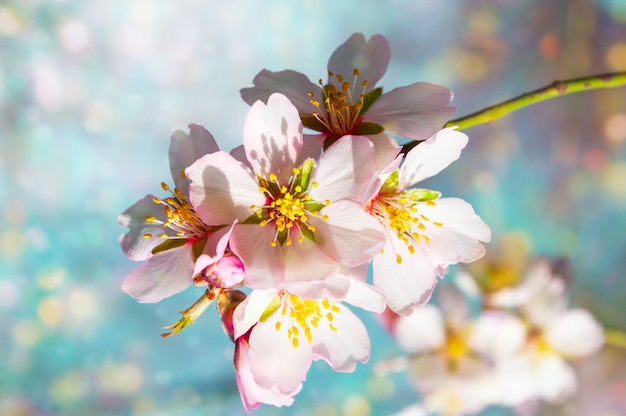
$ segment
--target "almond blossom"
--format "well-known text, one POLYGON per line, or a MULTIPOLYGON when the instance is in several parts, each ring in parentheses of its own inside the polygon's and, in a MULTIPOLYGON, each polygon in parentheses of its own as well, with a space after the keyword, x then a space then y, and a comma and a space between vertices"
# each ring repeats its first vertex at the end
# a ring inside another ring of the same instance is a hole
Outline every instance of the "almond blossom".
POLYGON ((370 311, 381 313, 385 306, 383 296, 372 287, 346 274, 338 274, 317 282, 292 283, 281 287, 253 291, 235 310, 233 315, 234 333, 236 342, 235 365, 237 372, 237 381, 242 401, 246 410, 257 408, 262 403, 283 406, 292 404, 295 396, 302 388, 302 384, 313 361, 323 359, 337 372, 353 372, 357 362, 367 362, 370 354, 370 341, 364 325, 342 302, 346 302, 370 311))
POLYGON ((399 314, 409 314, 414 307, 425 304, 429 299, 438 279, 446 273, 449 265, 461 262, 471 262, 483 256, 485 249, 481 242, 489 242, 491 235, 490 229, 475 213, 470 204, 458 198, 441 198, 440 192, 410 187, 438 173, 459 157, 468 140, 467 135, 450 128, 440 131, 418 146, 409 151, 399 169, 400 157, 371 184, 372 194, 366 208, 385 228, 386 242, 382 252, 373 259, 373 284, 382 290, 391 309, 399 314))
MULTIPOLYGON (((406 364, 411 380, 416 389, 423 397, 423 408, 437 414, 456 415, 475 413, 497 401, 497 392, 494 364, 513 356, 522 348, 526 333, 523 323, 517 317, 501 311, 487 311, 472 320, 465 299, 450 286, 442 286, 439 292, 440 307, 429 305, 413 310, 409 316, 394 315, 390 326, 392 334, 400 346, 411 355, 406 364)), ((379 370, 384 367, 379 365, 379 370)))
POLYGON ((301 122, 296 109, 284 95, 275 94, 269 97, 267 105, 259 101, 252 106, 245 120, 243 149, 246 159, 242 161, 224 152, 217 152, 203 156, 185 171, 190 180, 190 198, 192 205, 204 223, 210 226, 235 222, 229 244, 230 248, 243 262, 246 275, 246 285, 255 289, 276 287, 283 282, 319 280, 338 272, 342 266, 353 267, 366 263, 381 249, 385 237, 378 222, 363 211, 359 202, 375 171, 374 147, 366 137, 347 136, 340 139, 317 158, 310 158, 310 148, 304 145, 301 122))
MULTIPOLYGON (((514 359, 500 365, 498 375, 498 383, 502 392, 502 404, 513 406, 532 400, 540 399, 554 403, 559 403, 571 397, 577 390, 578 382, 574 370, 568 360, 584 358, 594 354, 604 345, 604 332, 602 327, 588 311, 580 308, 569 308, 566 296, 566 286, 561 278, 555 275, 546 275, 543 271, 540 275, 546 283, 530 301, 520 307, 521 314, 527 322, 529 333, 524 349, 514 359)), ((539 278, 530 278, 535 281, 539 278)))
POLYGON ((208 226, 203 222, 189 202, 188 187, 189 183, 183 170, 201 156, 218 151, 218 147, 212 135, 202 127, 191 123, 189 134, 177 130, 172 136, 169 149, 170 169, 175 187, 172 191, 165 183, 160 184, 163 190, 170 192, 170 196, 164 198, 148 195, 131 206, 119 216, 118 222, 130 230, 119 239, 122 249, 128 258, 137 261, 148 261, 126 276, 121 289, 141 302, 157 302, 183 290, 192 284, 194 277, 206 266, 218 263, 227 249, 226 245, 231 229, 225 222, 217 227, 208 226), (203 256, 202 267, 197 267, 196 260, 199 256, 203 256))
POLYGON ((378 135, 384 131, 415 140, 424 140, 441 128, 454 112, 455 108, 448 105, 454 96, 448 88, 424 82, 418 82, 383 93, 382 88, 375 86, 386 72, 390 59, 390 46, 384 36, 377 34, 366 41, 362 33, 355 33, 334 51, 328 62, 328 78, 325 83, 320 79, 318 84, 311 82, 307 76, 292 70, 276 72, 262 70, 253 80, 254 87, 241 89, 242 98, 250 105, 259 100, 266 101, 272 93, 279 92, 288 97, 296 106, 305 126, 320 132, 323 138, 335 139, 348 134, 378 136, 373 141, 389 144, 387 135, 378 135))

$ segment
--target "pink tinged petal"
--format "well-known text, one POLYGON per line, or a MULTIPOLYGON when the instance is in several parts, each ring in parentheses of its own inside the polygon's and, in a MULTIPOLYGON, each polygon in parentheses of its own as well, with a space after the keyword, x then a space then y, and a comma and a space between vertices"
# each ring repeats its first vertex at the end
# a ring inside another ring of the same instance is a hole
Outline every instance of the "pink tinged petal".
POLYGON ((363 120, 381 125, 390 132, 402 137, 417 140, 424 140, 430 137, 442 128, 455 112, 455 106, 448 106, 453 97, 452 91, 444 87, 424 82, 418 82, 410 85, 396 88, 384 94, 376 100, 372 106, 363 116, 363 120))
POLYGON ((303 146, 302 125, 298 112, 288 98, 281 94, 272 94, 268 99, 267 105, 259 101, 254 104, 248 113, 244 122, 243 135, 243 142, 248 160, 252 166, 254 172, 264 178, 269 178, 270 174, 275 174, 281 184, 286 184, 293 173, 293 168, 297 166, 297 162, 303 146))
POLYGON ((305 299, 320 301, 326 298, 333 300, 342 301, 348 292, 350 287, 351 279, 345 276, 338 274, 330 276, 322 280, 316 281, 296 282, 284 287, 289 293, 305 299))
POLYGON ((305 160, 310 158, 315 160, 319 159, 321 154, 322 154, 324 142, 326 135, 324 134, 303 134, 303 146, 300 153, 297 161, 297 165, 300 166, 305 160))
POLYGON ((252 105, 257 101, 261 99, 265 104, 273 93, 280 93, 287 97, 296 108, 300 114, 310 116, 314 112, 320 110, 309 101, 313 98, 321 103, 321 90, 320 86, 311 82, 304 74, 291 70, 287 70, 276 72, 266 70, 262 70, 255 77, 253 81, 254 87, 240 89, 240 92, 243 99, 247 104, 252 105), (309 97, 308 92, 313 93, 313 97, 309 97))
POLYGON ((343 305, 337 303, 331 305, 337 308, 339 312, 334 311, 330 312, 322 307, 322 312, 331 313, 333 318, 331 323, 325 319, 321 320, 318 329, 312 332, 313 352, 315 357, 325 360, 336 372, 351 372, 355 370, 357 361, 364 363, 368 361, 370 354, 370 341, 365 327, 358 317, 343 305))
POLYGON ((283 316, 280 309, 265 321, 257 324, 252 330, 249 337, 250 353, 250 366, 257 384, 264 388, 275 387, 277 391, 283 394, 294 394, 300 390, 302 382, 305 378, 312 362, 313 357, 311 346, 301 333, 296 347, 294 346, 293 337, 289 338, 288 331, 291 327, 292 320, 288 318, 290 305, 283 316), (281 322, 280 326, 276 325, 281 322))
POLYGON ((329 217, 326 221, 319 217, 309 217, 309 222, 314 225, 316 229, 315 233, 316 243, 323 252, 343 265, 351 267, 360 265, 372 259, 381 249, 385 241, 384 230, 378 221, 368 214, 356 203, 346 200, 341 200, 324 207, 320 214, 329 217))
POLYGON ((488 242, 491 237, 491 230, 475 213, 471 205, 461 199, 455 198, 441 198, 433 201, 435 205, 430 205, 426 203, 420 203, 417 207, 419 213, 430 220, 421 222, 427 228, 419 233, 428 237, 429 243, 419 244, 434 264, 443 267, 461 262, 468 263, 477 260, 485 254, 485 247, 479 242, 488 242))
POLYGON ((254 290, 247 296, 245 300, 238 305, 233 313, 234 337, 236 339, 242 336, 249 331, 251 327, 257 323, 270 304, 279 298, 277 289, 268 289, 266 290, 254 290))
POLYGON ((381 171, 391 163, 393 162, 400 152, 402 148, 395 139, 384 133, 367 136, 374 145, 375 149, 374 158, 376 162, 376 171, 381 171))
POLYGON ((409 151, 400 169, 399 180, 399 189, 406 189, 423 180, 433 176, 440 172, 459 158, 462 150, 468 144, 468 137, 463 133, 448 128, 440 131, 430 138, 409 151))
POLYGON ((384 293, 389 308, 400 315, 408 315, 415 307, 424 305, 429 300, 437 282, 433 264, 417 246, 415 254, 409 252, 406 245, 394 235, 390 235, 382 253, 376 256, 373 261, 373 285, 384 293), (396 255, 400 255, 402 259, 402 264, 397 264, 396 255))
POLYGON ((188 243, 183 246, 164 251, 152 257, 144 264, 135 270, 126 277, 122 285, 122 290, 143 303, 154 303, 180 292, 190 286, 193 280, 192 276, 194 264, 192 250, 192 244, 188 243))
POLYGON ((527 334, 525 324, 518 318, 503 311, 484 311, 476 320, 472 322, 470 333, 467 340, 468 345, 474 350, 485 356, 499 360, 509 358, 520 352, 524 345, 527 334))
POLYGON ((189 134, 179 130, 173 133, 171 137, 169 151, 170 169, 175 186, 187 196, 189 183, 181 174, 189 166, 198 159, 207 154, 216 152, 220 149, 213 137, 204 127, 194 124, 189 124, 189 134))
POLYGON ((364 282, 354 278, 349 278, 350 286, 348 291, 343 299, 345 302, 368 311, 378 313, 378 314, 383 313, 386 307, 386 302, 382 292, 370 285, 364 282))
POLYGON ((445 344, 445 327, 442 312, 437 308, 429 305, 413 310, 410 315, 398 317, 393 330, 393 334, 399 346, 411 354, 423 354, 433 352, 445 344))
POLYGON ((259 289, 274 287, 284 282, 320 280, 338 271, 339 265, 336 259, 330 257, 322 251, 318 245, 306 238, 301 243, 297 242, 297 237, 291 237, 294 241, 290 246, 277 244, 274 248, 269 242, 275 238, 276 231, 272 224, 263 227, 256 224, 237 224, 231 238, 231 248, 243 261, 246 271, 246 285, 252 288, 259 289))
POLYGON ((363 195, 375 172, 376 164, 374 158, 374 144, 365 136, 344 136, 328 148, 321 156, 318 165, 312 172, 311 181, 316 183, 320 186, 311 189, 309 193, 314 200, 323 201, 327 200, 334 201, 341 199, 348 199, 359 202, 363 199, 363 195))
POLYGON ((533 375, 537 384, 538 391, 538 395, 545 400, 549 402, 556 403, 562 402, 571 397, 577 390, 578 386, 576 374, 570 365, 565 360, 554 354, 545 354, 533 365, 533 375))
MULTIPOLYGON (((353 71, 356 67, 360 73, 357 82, 357 89, 360 85, 361 81, 367 80, 371 89, 382 77, 386 71, 390 60, 390 50, 389 45, 385 37, 379 34, 374 35, 366 42, 362 33, 355 33, 345 42, 336 49, 331 56, 328 63, 328 70, 337 75, 342 75, 346 81, 352 82, 353 76, 353 71)), ((333 79, 328 80, 334 82, 338 87, 342 87, 333 79)))
POLYGON ((202 276, 212 287, 229 288, 240 285, 242 284, 245 277, 245 269, 241 260, 236 255, 227 255, 218 260, 209 270, 205 271, 202 276))
POLYGON ((258 191, 258 184, 252 172, 243 164, 235 160, 231 155, 220 151, 203 157, 186 169, 186 174, 191 182, 189 188, 191 203, 204 223, 208 225, 216 225, 232 224, 234 220, 244 221, 254 212, 249 208, 253 205, 259 206, 265 204, 265 196, 258 191))
POLYGON ((194 268, 194 276, 202 271, 207 267, 214 264, 223 257, 235 224, 236 222, 229 227, 224 227, 208 234, 204 249, 201 255, 196 260, 194 268))
POLYGON ((267 404, 279 407, 292 405, 294 401, 294 397, 297 391, 292 394, 283 394, 272 388, 264 388, 258 385, 255 380, 251 368, 249 346, 244 338, 239 338, 235 348, 235 358, 236 380, 241 399, 245 409, 249 414, 251 409, 257 409, 261 403, 267 404))
POLYGON ((604 342, 604 332, 602 327, 587 310, 579 309, 572 309, 559 316, 551 322, 544 330, 544 335, 547 342, 550 346, 560 353, 569 358, 578 358, 591 355, 597 352, 602 346, 604 342))
POLYGON ((118 218, 118 223, 123 226, 129 228, 129 231, 119 237, 119 242, 122 249, 126 256, 131 260, 140 261, 146 260, 152 256, 152 250, 164 241, 157 238, 167 231, 163 226, 157 223, 147 223, 145 216, 152 216, 160 220, 165 220, 163 208, 161 205, 155 203, 152 195, 147 195, 120 214, 118 218), (153 238, 144 238, 145 234, 153 235, 153 238))

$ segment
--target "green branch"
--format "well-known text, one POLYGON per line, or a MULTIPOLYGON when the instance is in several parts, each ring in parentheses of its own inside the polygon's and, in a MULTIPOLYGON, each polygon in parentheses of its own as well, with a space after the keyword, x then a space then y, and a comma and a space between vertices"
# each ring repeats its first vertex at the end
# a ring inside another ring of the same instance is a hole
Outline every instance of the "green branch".
MULTIPOLYGON (((626 72, 619 72, 617 73, 609 73, 562 81, 555 81, 551 84, 547 86, 534 91, 523 94, 519 96, 463 117, 452 120, 446 123, 444 127, 458 126, 458 130, 463 130, 477 125, 492 123, 499 118, 507 114, 530 105, 554 98, 583 91, 606 88, 612 88, 626 85, 626 72)), ((404 153, 416 146, 420 142, 412 142, 403 146, 404 153)))
POLYGON ((626 333, 618 330, 605 329, 605 344, 626 349, 626 333))

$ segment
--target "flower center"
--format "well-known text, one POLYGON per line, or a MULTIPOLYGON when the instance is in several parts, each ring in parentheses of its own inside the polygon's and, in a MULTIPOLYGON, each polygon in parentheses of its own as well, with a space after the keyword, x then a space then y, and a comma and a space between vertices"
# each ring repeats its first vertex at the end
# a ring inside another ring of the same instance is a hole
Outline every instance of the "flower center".
MULTIPOLYGON (((169 191, 172 196, 162 199, 153 196, 154 203, 162 205, 165 216, 165 221, 160 220, 153 216, 145 216, 145 220, 149 223, 161 224, 163 228, 172 230, 175 234, 169 233, 163 233, 158 236, 162 240, 176 239, 191 240, 197 241, 206 238, 208 232, 208 228, 200 219, 196 212, 180 190, 175 187, 173 191, 162 181, 161 186, 164 191, 169 191)), ((150 234, 144 234, 143 238, 152 238, 157 237, 150 234)))
MULTIPOLYGON (((431 242, 427 232, 427 224, 431 224, 436 227, 442 227, 442 223, 431 220, 418 212, 417 204, 424 203, 429 206, 435 206, 434 198, 436 200, 440 195, 436 192, 423 189, 408 189, 400 192, 380 193, 376 200, 371 202, 370 213, 376 217, 382 224, 396 233, 397 239, 406 245, 411 255, 415 253, 415 244, 421 240, 427 243, 431 242)), ((403 262, 400 254, 396 253, 396 261, 399 265, 403 262)))
MULTIPOLYGON (((325 86, 320 78, 319 83, 323 91, 322 95, 324 112, 315 112, 312 114, 325 128, 329 133, 339 136, 345 135, 354 132, 365 105, 368 80, 360 81, 361 91, 357 91, 359 71, 356 67, 353 71, 353 82, 346 81, 341 74, 335 74, 329 71, 329 80, 333 78, 337 81, 338 88, 334 83, 329 83, 325 86)), ((313 98, 313 93, 309 91, 310 102, 319 109, 323 104, 313 98)))
POLYGON ((275 329, 280 332, 284 322, 287 330, 287 337, 291 341, 294 348, 298 347, 300 337, 304 337, 310 344, 312 341, 312 332, 311 328, 318 329, 321 321, 326 320, 330 329, 336 332, 337 328, 333 325, 334 315, 341 311, 336 305, 332 305, 326 297, 320 302, 301 298, 295 295, 282 292, 283 299, 281 312, 282 318, 276 322, 275 329))
MULTIPOLYGON (((320 215, 319 211, 332 202, 328 200, 322 202, 314 201, 312 197, 306 192, 309 185, 314 188, 319 185, 315 182, 309 183, 309 177, 313 164, 313 160, 305 162, 300 168, 293 168, 293 174, 286 185, 280 183, 275 174, 270 174, 268 179, 258 177, 259 191, 266 196, 266 204, 260 207, 252 205, 250 209, 256 212, 245 222, 250 223, 257 223, 263 226, 274 225, 276 230, 275 236, 269 243, 274 247, 285 244, 288 246, 292 244, 292 237, 301 243, 305 237, 315 241, 314 233, 316 229, 314 225, 310 223, 310 217, 316 217, 320 215)), ((325 221, 329 219, 327 215, 322 215, 321 219, 325 221)))

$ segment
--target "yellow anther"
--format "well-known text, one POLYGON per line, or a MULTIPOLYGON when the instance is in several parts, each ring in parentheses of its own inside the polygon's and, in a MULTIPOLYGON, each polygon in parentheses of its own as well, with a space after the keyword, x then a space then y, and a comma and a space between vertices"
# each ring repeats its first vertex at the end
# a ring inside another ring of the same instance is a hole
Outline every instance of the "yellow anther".
POLYGON ((326 317, 331 323, 334 319, 334 317, 330 312, 326 314, 326 317))
POLYGON ((397 264, 402 264, 402 257, 398 254, 396 254, 396 260, 397 264))
POLYGON ((298 238, 298 243, 302 243, 304 239, 304 235, 300 234, 298 238))
POLYGON ((292 171, 294 175, 300 174, 300 169, 299 169, 295 167, 294 167, 292 171))
POLYGON ((337 332, 337 328, 332 325, 334 324, 330 323, 329 322, 329 327, 332 331, 337 332))
POLYGON ((277 180, 277 176, 275 174, 271 173, 269 176, 270 181, 274 182, 275 181, 277 180))
POLYGON ((415 249, 413 245, 408 245, 408 249, 411 254, 414 254, 415 253, 415 249))
POLYGON ((322 220, 326 221, 330 220, 329 219, 328 215, 324 215, 322 218, 322 220))
POLYGON ((298 184, 295 188, 295 191, 298 193, 302 192, 302 187, 299 185, 298 184))
POLYGON ((279 321, 277 321, 275 327, 277 331, 280 331, 281 326, 281 322, 279 321))
POLYGON ((358 77, 360 73, 358 69, 356 67, 355 69, 354 67, 353 72, 354 77, 358 77))
POLYGON ((182 170, 179 172, 180 176, 184 179, 187 179, 186 174, 184 170, 182 170))
POLYGON ((268 191, 267 190, 265 187, 259 187, 258 190, 260 193, 264 193, 268 191))
POLYGON ((163 240, 168 238, 168 235, 164 233, 162 234, 161 234, 159 238, 163 240))
POLYGON ((436 206, 436 203, 434 201, 430 201, 430 200, 426 202, 427 206, 436 206))
POLYGON ((146 222, 150 223, 154 223, 156 221, 156 217, 152 216, 145 216, 145 218, 146 222))
POLYGON ((286 242, 285 242, 287 246, 290 246, 292 243, 292 241, 290 237, 289 236, 286 240, 286 242))
POLYGON ((270 243, 272 247, 276 247, 277 246, 277 242, 276 239, 272 239, 270 243))
POLYGON ((423 231, 424 230, 426 230, 426 226, 422 223, 419 223, 417 227, 418 228, 423 231))
POLYGON ((164 182, 161 182, 161 187, 164 191, 168 191, 169 190, 169 186, 164 182))
POLYGON ((146 239, 154 237, 151 235, 153 234, 148 233, 144 233, 142 237, 146 239))
POLYGON ((330 304, 330 303, 327 298, 324 298, 323 302, 322 300, 322 305, 325 309, 329 309, 331 305, 330 304))
POLYGON ((442 227, 442 223, 438 222, 433 222, 433 226, 434 225, 437 227, 442 227))
POLYGON ((159 204, 161 204, 161 200, 159 198, 155 197, 152 198, 152 199, 154 203, 159 204))
POLYGON ((296 348, 298 347, 298 338, 294 337, 292 340, 293 347, 296 348))
POLYGON ((292 328, 291 328, 294 335, 294 336, 298 336, 299 334, 298 328, 296 326, 292 326, 292 328))
POLYGON ((339 307, 335 305, 332 305, 331 307, 331 311, 335 313, 339 313, 340 311, 339 307))
POLYGON ((314 188, 316 188, 320 185, 316 182, 311 182, 311 186, 314 188))

